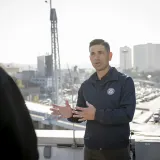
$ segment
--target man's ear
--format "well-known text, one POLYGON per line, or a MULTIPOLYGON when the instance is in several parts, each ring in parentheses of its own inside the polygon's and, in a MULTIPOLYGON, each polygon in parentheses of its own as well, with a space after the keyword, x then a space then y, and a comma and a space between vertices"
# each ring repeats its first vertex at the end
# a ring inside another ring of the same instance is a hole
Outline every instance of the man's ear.
POLYGON ((111 52, 109 52, 109 61, 113 60, 112 59, 113 53, 111 52))

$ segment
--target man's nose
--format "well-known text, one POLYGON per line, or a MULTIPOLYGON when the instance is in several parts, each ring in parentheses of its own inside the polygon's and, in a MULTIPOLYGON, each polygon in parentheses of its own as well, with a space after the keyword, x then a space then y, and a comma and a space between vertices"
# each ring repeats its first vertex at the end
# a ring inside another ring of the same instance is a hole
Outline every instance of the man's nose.
POLYGON ((99 60, 99 55, 96 55, 94 59, 97 61, 99 60))

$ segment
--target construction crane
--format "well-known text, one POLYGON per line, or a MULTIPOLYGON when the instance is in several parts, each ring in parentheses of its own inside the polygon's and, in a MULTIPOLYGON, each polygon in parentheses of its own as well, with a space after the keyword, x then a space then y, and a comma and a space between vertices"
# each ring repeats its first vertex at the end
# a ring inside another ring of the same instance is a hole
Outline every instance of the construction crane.
MULTIPOLYGON (((58 96, 59 90, 61 87, 61 66, 60 61, 59 46, 58 35, 57 18, 56 9, 54 8, 52 8, 52 0, 50 0, 50 14, 51 30, 51 49, 52 65, 52 100, 54 104, 58 104, 58 100, 59 98, 58 96)), ((45 1, 46 3, 48 2, 46 1, 45 1)))

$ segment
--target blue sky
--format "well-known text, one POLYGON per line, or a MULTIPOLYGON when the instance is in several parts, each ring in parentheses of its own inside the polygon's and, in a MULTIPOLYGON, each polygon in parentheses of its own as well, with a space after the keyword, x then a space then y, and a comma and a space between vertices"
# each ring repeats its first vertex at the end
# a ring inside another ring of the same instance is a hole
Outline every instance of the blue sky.
MULTIPOLYGON (((102 38, 110 43, 113 54, 113 59, 111 64, 115 65, 119 65, 119 48, 126 45, 133 47, 133 45, 144 43, 160 43, 160 12, 159 8, 160 2, 157 0, 100 0, 97 1, 93 0, 52 0, 53 6, 56 8, 58 17, 58 26, 59 38, 60 52, 62 68, 66 67, 67 62, 71 66, 77 64, 81 67, 91 67, 89 59, 88 45, 91 40, 95 38, 102 38)), ((49 9, 49 4, 45 3, 44 0, 0 0, 0 56, 1 62, 5 62, 12 63, 10 62, 29 64, 36 64, 36 57, 50 51, 50 32, 49 9)))

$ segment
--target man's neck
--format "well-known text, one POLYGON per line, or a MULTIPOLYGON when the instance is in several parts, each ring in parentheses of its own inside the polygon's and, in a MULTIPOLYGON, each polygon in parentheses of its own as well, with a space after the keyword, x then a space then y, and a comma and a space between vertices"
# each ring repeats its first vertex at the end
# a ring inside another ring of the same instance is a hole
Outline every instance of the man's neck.
POLYGON ((103 77, 107 74, 110 68, 110 66, 106 67, 104 70, 100 71, 97 71, 97 75, 99 80, 103 79, 101 78, 103 77))

